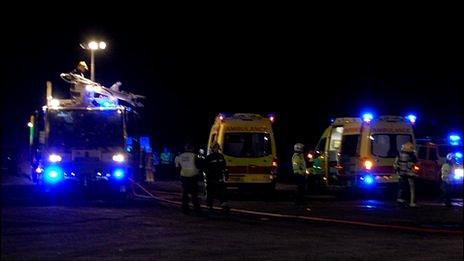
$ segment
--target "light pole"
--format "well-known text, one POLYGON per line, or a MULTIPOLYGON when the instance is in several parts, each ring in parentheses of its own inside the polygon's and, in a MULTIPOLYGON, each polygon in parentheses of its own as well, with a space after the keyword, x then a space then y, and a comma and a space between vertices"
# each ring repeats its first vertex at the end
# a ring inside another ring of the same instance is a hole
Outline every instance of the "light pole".
POLYGON ((91 63, 90 67, 91 75, 91 80, 94 81, 95 81, 95 58, 94 58, 96 49, 97 50, 101 50, 105 49, 107 44, 105 42, 101 41, 99 42, 95 41, 91 41, 86 44, 80 44, 80 45, 83 49, 90 50, 91 56, 91 63))

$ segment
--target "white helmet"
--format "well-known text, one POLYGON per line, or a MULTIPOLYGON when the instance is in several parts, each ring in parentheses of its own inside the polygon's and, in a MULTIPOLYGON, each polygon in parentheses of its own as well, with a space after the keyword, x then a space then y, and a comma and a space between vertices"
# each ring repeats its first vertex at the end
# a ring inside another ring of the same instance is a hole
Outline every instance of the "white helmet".
POLYGON ((453 153, 448 153, 446 157, 446 158, 448 161, 452 161, 455 160, 455 154, 453 153))
POLYGON ((296 143, 294 146, 294 151, 297 152, 303 152, 304 148, 304 145, 301 143, 296 143))

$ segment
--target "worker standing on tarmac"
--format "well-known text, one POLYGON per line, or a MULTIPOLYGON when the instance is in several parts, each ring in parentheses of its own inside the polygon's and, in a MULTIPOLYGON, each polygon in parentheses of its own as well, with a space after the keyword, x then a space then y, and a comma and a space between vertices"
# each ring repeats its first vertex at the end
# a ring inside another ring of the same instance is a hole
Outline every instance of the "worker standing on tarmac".
POLYGON ((228 178, 228 171, 226 167, 226 162, 223 155, 220 152, 220 146, 216 141, 211 147, 211 153, 204 158, 203 166, 205 174, 207 199, 206 200, 210 211, 214 210, 213 209, 213 202, 215 198, 219 199, 222 209, 227 213, 230 209, 228 205, 226 194, 226 186, 225 182, 228 178))
POLYGON ((305 203, 304 197, 305 189, 307 181, 307 177, 309 172, 307 168, 303 153, 304 149, 304 145, 301 143, 296 143, 294 146, 294 153, 292 157, 292 163, 293 171, 296 182, 297 188, 295 196, 295 205, 301 205, 305 203))
POLYGON ((446 157, 446 162, 442 165, 441 170, 441 182, 442 198, 445 202, 445 206, 450 207, 452 206, 451 201, 451 181, 452 175, 455 169, 459 167, 455 153, 449 153, 446 157))
POLYGON ((165 178, 171 179, 172 177, 172 173, 171 169, 173 161, 173 154, 169 149, 168 147, 164 147, 162 152, 160 155, 160 164, 161 174, 165 176, 165 178))
POLYGON ((192 145, 188 144, 185 147, 185 152, 182 153, 175 158, 175 162, 176 168, 180 170, 180 173, 183 191, 182 198, 182 211, 185 215, 189 213, 189 194, 191 197, 194 208, 194 210, 197 215, 201 215, 201 210, 199 201, 198 196, 198 183, 199 171, 197 167, 197 162, 198 156, 193 152, 194 150, 192 145))
POLYGON ((145 161, 145 179, 146 183, 151 184, 155 183, 154 182, 154 171, 153 156, 152 149, 153 148, 150 147, 146 148, 145 161))
POLYGON ((394 162, 394 167, 399 175, 399 189, 398 193, 397 202, 404 205, 406 201, 406 197, 405 193, 409 186, 410 198, 409 196, 410 201, 409 206, 412 207, 416 207, 415 188, 415 178, 417 175, 413 172, 413 168, 417 162, 417 158, 415 154, 414 146, 410 141, 402 145, 401 150, 399 154, 396 158, 394 162))

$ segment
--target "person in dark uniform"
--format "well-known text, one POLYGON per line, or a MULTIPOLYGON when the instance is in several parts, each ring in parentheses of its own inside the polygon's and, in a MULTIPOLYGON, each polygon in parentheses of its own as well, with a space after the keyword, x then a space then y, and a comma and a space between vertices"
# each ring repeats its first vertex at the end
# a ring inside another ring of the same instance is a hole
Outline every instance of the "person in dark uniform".
POLYGON ((224 156, 220 152, 220 146, 218 143, 214 143, 211 147, 211 153, 207 155, 203 162, 202 166, 205 174, 206 184, 206 191, 207 197, 206 201, 210 211, 212 211, 213 207, 213 203, 214 199, 219 199, 222 209, 226 212, 228 212, 230 208, 228 205, 226 194, 226 186, 225 182, 228 178, 228 173, 224 156))

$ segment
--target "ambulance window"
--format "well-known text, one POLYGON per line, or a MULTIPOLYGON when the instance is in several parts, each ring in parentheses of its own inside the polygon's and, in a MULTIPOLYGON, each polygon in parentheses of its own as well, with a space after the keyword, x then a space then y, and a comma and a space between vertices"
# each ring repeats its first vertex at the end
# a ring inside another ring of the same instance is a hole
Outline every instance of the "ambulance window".
POLYGON ((388 156, 388 152, 390 149, 390 137, 387 135, 374 135, 374 139, 372 142, 372 153, 377 156, 383 157, 387 157, 388 156))
POLYGON ((409 142, 411 142, 411 136, 409 135, 396 135, 396 143, 397 151, 398 153, 401 149, 401 146, 406 143, 409 142))
POLYGON ((224 138, 224 154, 226 155, 238 157, 263 157, 272 154, 271 138, 269 133, 227 133, 224 138))
POLYGON ((343 127, 334 127, 332 131, 331 136, 329 150, 330 151, 332 150, 339 151, 341 147, 342 135, 343 131, 343 127))
POLYGON ((341 149, 341 154, 344 156, 355 156, 357 155, 357 151, 358 145, 359 135, 344 135, 343 137, 341 149))
POLYGON ((372 154, 379 157, 388 158, 393 158, 397 156, 400 150, 402 145, 406 143, 411 141, 412 139, 411 135, 407 135, 385 134, 377 134, 372 136, 372 154))
POLYGON ((438 160, 437 153, 437 149, 435 148, 431 148, 429 152, 429 159, 432 160, 438 160))
POLYGON ((418 152, 418 158, 421 159, 426 159, 427 155, 427 148, 425 147, 421 147, 423 146, 419 147, 418 152))

